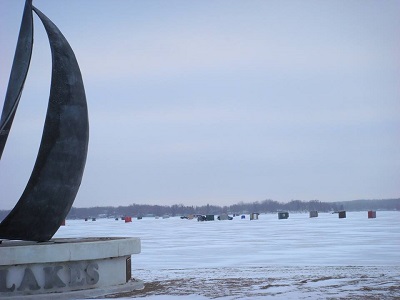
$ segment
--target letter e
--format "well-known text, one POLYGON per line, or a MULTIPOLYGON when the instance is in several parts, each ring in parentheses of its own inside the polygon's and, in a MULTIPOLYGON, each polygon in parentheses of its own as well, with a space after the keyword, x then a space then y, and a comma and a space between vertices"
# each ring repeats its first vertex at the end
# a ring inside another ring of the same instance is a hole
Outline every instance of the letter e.
POLYGON ((84 285, 85 277, 84 279, 82 275, 81 277, 81 272, 83 269, 81 265, 79 264, 72 264, 69 269, 70 273, 70 282, 69 286, 71 287, 80 286, 84 285))

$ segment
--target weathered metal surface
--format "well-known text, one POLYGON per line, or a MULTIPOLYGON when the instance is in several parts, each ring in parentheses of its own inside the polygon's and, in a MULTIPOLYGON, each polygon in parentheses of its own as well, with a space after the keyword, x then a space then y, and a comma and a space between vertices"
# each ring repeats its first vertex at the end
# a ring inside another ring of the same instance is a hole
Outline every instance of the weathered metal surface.
MULTIPOLYGON (((80 185, 86 161, 89 133, 88 116, 85 92, 79 67, 74 54, 66 39, 55 25, 42 13, 38 9, 32 8, 43 23, 49 39, 52 55, 52 74, 50 96, 44 128, 38 155, 29 181, 21 197, 14 208, 0 225, 0 238, 39 241, 49 240, 56 232, 67 215, 74 201, 80 185)), ((23 22, 29 22, 24 17, 23 22)))
POLYGON ((19 102, 29 67, 32 53, 33 37, 32 0, 27 0, 25 6, 18 39, 13 63, 3 108, 0 121, 0 158, 1 158, 12 124, 19 102))

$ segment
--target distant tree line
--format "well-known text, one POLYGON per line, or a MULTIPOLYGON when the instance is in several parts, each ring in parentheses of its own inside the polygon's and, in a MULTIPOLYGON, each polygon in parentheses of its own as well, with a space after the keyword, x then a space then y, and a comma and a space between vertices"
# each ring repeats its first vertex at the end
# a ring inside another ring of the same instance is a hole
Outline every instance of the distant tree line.
MULTIPOLYGON (((192 214, 197 214, 201 215, 210 214, 218 215, 223 213, 234 214, 253 213, 251 212, 262 213, 274 213, 279 211, 300 212, 316 211, 321 212, 331 212, 340 210, 353 211, 382 210, 396 210, 400 211, 400 198, 398 199, 362 200, 357 200, 341 202, 322 202, 318 200, 305 201, 297 200, 293 200, 287 203, 283 203, 269 199, 262 201, 258 201, 251 203, 246 203, 240 202, 236 204, 228 206, 220 206, 207 204, 202 206, 186 206, 182 204, 177 204, 169 206, 138 204, 132 204, 128 206, 121 206, 115 207, 109 206, 101 207, 79 208, 73 207, 68 214, 68 219, 79 219, 97 217, 115 217, 130 216, 134 217, 141 216, 161 216, 165 215, 174 216, 180 216, 192 214)), ((4 219, 10 211, 8 210, 0 210, 0 220, 4 219)))
POLYGON ((342 210, 353 211, 382 210, 400 210, 400 198, 398 199, 364 200, 357 200, 342 202, 322 202, 318 200, 305 201, 297 200, 293 200, 287 203, 283 203, 269 199, 262 201, 258 201, 251 203, 245 203, 241 202, 230 206, 220 206, 208 204, 201 206, 186 206, 182 204, 175 204, 171 206, 152 205, 140 204, 132 204, 128 206, 106 207, 77 208, 73 207, 69 213, 68 218, 82 218, 103 216, 110 217, 133 216, 161 216, 165 215, 174 216, 180 216, 192 214, 197 214, 201 215, 210 214, 218 215, 223 213, 234 214, 253 213, 251 212, 264 213, 274 213, 279 211, 300 212, 318 211, 319 212, 330 212, 342 210))

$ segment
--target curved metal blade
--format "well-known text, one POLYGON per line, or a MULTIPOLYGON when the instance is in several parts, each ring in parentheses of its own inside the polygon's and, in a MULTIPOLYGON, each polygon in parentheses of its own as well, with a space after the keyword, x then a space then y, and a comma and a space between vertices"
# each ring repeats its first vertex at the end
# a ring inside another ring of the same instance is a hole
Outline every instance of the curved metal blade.
POLYGON ((29 67, 32 53, 33 39, 33 28, 32 5, 32 0, 26 0, 25 6, 15 53, 5 99, 0 121, 0 160, 2 155, 15 114, 21 95, 29 67))
POLYGON ((81 182, 86 161, 89 133, 88 116, 85 92, 79 67, 74 54, 66 39, 55 25, 42 13, 38 9, 32 8, 43 23, 49 38, 52 55, 52 76, 49 103, 41 143, 33 171, 26 187, 21 197, 15 207, 0 225, 0 238, 29 240, 36 241, 47 241, 54 235, 67 215, 74 201, 81 182))

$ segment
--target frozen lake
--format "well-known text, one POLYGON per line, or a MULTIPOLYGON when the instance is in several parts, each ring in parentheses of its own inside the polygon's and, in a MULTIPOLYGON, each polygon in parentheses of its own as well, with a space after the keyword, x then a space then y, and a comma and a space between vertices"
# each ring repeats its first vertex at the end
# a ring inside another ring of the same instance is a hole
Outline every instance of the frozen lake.
POLYGON ((206 299, 220 297, 227 299, 254 299, 272 296, 284 299, 296 299, 303 298, 320 299, 341 297, 351 299, 362 299, 369 295, 375 299, 400 297, 400 212, 378 212, 376 219, 367 219, 367 212, 347 212, 347 219, 339 219, 337 214, 320 213, 318 218, 309 218, 307 214, 291 214, 288 220, 278 220, 277 214, 261 214, 257 220, 242 219, 236 216, 233 220, 200 222, 173 217, 165 219, 145 218, 126 223, 112 219, 98 219, 97 221, 67 220, 66 225, 61 227, 55 237, 129 236, 140 237, 142 242, 142 254, 132 256, 132 275, 146 282, 146 290, 130 295, 137 297, 145 296, 156 299, 165 299, 172 296, 153 296, 157 295, 189 295, 194 299, 206 299))

